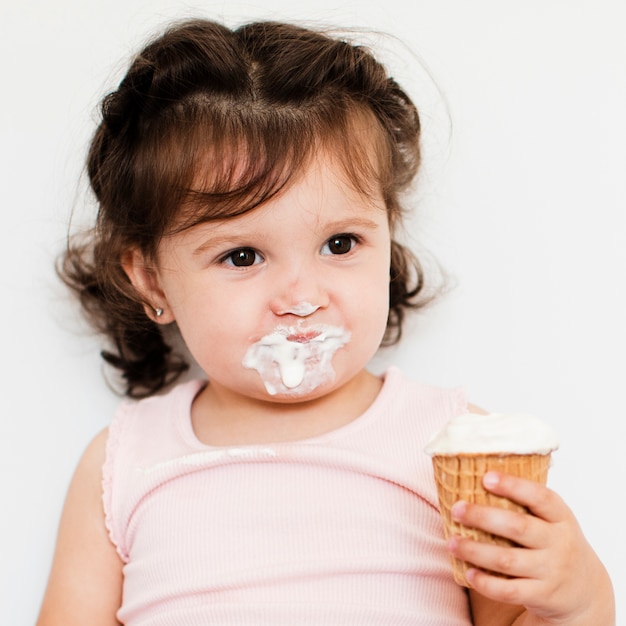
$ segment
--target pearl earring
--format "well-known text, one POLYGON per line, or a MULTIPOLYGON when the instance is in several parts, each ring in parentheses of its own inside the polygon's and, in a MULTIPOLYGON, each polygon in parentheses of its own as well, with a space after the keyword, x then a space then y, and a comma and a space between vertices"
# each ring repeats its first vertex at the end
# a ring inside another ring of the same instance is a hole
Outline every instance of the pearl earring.
POLYGON ((154 309, 156 316, 157 317, 161 317, 163 314, 163 309, 159 307, 158 307, 154 309))

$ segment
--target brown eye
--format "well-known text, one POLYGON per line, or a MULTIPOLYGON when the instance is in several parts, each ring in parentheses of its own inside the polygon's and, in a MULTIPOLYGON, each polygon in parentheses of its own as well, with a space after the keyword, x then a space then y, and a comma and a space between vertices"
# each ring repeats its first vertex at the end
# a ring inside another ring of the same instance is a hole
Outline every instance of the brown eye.
POLYGON ((339 255, 345 254, 351 251, 356 241, 354 237, 350 235, 337 235, 330 238, 325 245, 322 252, 326 254, 339 255))
POLYGON ((251 266, 260 261, 261 258, 256 251, 250 248, 240 248, 229 253, 224 257, 224 261, 228 264, 238 267, 246 267, 251 266))

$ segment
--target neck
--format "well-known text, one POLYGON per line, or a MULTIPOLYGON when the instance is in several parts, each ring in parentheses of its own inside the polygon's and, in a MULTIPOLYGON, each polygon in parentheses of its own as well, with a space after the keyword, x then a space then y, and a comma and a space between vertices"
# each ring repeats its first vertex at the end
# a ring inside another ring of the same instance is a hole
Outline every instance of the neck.
POLYGON ((200 441, 208 445, 220 446, 288 442, 312 438, 337 429, 357 419, 372 403, 382 387, 382 381, 367 371, 362 370, 348 382, 324 395, 310 400, 287 402, 272 402, 243 396, 215 383, 210 383, 196 399, 192 407, 192 424, 196 435, 200 441))

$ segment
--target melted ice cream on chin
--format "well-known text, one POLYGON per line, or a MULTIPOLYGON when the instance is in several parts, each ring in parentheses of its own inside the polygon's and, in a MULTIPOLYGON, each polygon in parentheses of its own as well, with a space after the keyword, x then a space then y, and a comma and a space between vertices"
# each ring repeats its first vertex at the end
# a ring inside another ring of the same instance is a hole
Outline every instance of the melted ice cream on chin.
POLYGON ((334 379, 335 373, 332 364, 332 359, 336 351, 349 341, 350 333, 342 328, 329 325, 315 325, 304 328, 300 326, 290 327, 279 327, 250 346, 243 359, 243 366, 258 372, 268 393, 272 395, 282 394, 303 395, 334 379))

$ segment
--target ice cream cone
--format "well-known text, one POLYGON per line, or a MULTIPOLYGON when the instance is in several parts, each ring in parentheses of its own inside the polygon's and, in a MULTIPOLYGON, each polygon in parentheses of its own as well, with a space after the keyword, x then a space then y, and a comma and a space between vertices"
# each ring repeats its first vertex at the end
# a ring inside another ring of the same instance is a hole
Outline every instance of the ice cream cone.
MULTIPOLYGON (((460 500, 517 511, 525 511, 524 507, 509 500, 486 491, 482 485, 482 479, 485 473, 492 470, 540 482, 546 483, 551 454, 471 454, 437 455, 433 456, 433 466, 446 540, 453 535, 471 538, 478 541, 504 545, 513 545, 511 541, 477 529, 465 527, 452 519, 450 510, 454 503, 460 500)), ((464 574, 472 565, 450 556, 455 580, 460 585, 469 586, 464 574)))
MULTIPOLYGON (((452 418, 428 443, 425 450, 432 458, 440 508, 446 539, 455 536, 467 537, 477 541, 507 546, 512 545, 511 541, 480 530, 463 526, 451 518, 451 507, 459 500, 522 512, 526 511, 525 507, 485 490, 482 483, 485 473, 492 470, 546 484, 552 451, 558 449, 558 438, 550 426, 532 415, 517 413, 502 414, 498 413, 485 414, 465 413, 452 418)), ((471 565, 451 557, 455 581, 460 585, 469 586, 465 574, 471 565)))

